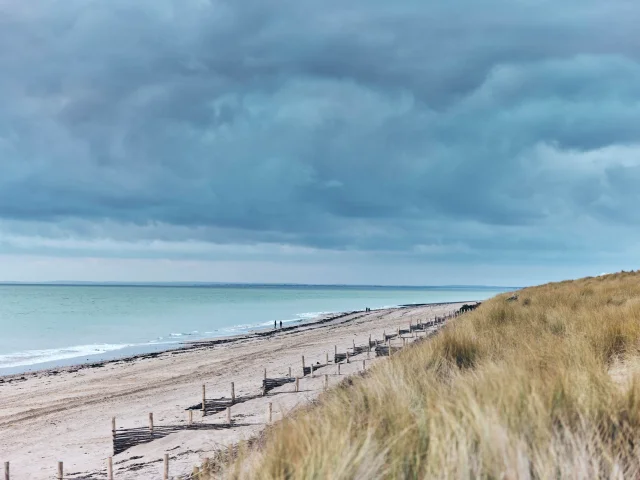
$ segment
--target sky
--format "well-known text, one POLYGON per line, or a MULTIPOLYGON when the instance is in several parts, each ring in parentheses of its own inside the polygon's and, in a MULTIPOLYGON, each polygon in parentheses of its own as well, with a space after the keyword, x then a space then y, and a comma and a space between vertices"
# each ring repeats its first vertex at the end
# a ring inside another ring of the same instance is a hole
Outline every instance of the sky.
POLYGON ((0 0, 0 281, 212 281, 440 285, 447 284, 524 285, 640 268, 640 4, 634 0, 470 0, 426 1, 350 0, 0 0))

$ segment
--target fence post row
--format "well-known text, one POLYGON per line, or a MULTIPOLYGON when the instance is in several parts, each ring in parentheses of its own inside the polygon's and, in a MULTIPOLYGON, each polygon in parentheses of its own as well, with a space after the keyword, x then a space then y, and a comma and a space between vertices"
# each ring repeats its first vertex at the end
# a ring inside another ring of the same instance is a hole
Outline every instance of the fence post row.
MULTIPOLYGON (((113 480, 113 456, 107 457, 107 480, 113 480)), ((164 470, 163 479, 168 480, 169 476, 169 454, 164 454, 164 470)), ((116 435, 116 417, 111 417, 111 427, 112 439, 115 449, 116 435)), ((64 476, 64 471, 63 462, 59 461, 57 464, 57 480, 63 480, 64 476)), ((203 416, 206 412, 206 385, 202 384, 202 410, 203 416)), ((10 480, 10 462, 6 461, 4 465, 5 480, 10 480)), ((153 413, 149 412, 149 431, 153 437, 154 427, 153 413)), ((235 383, 231 382, 230 388, 231 396, 231 405, 235 404, 235 383)), ((271 423, 273 419, 273 406, 270 401, 268 404, 268 422, 271 423)), ((231 407, 226 407, 226 416, 227 424, 231 426, 231 407)), ((391 344, 390 339, 387 343, 386 331, 383 330, 383 341, 389 345, 388 354, 391 357, 391 344)), ((436 317, 433 323, 438 323, 454 316, 448 315, 444 317, 436 317)), ((299 383, 300 377, 295 377, 295 393, 300 391, 299 383)), ((324 374, 324 389, 327 390, 329 384, 328 375, 324 374)), ((406 338, 400 335, 400 327, 397 327, 397 334, 403 341, 403 346, 406 346, 406 338)), ((189 424, 192 424, 193 418, 193 410, 188 410, 188 416, 189 424)), ((367 347, 369 352, 371 351, 372 336, 370 333, 367 347)), ((304 377, 305 363, 305 358, 303 354, 301 358, 303 373, 304 377)), ((416 323, 417 330, 421 328, 423 323, 419 318, 416 323)), ((339 376, 341 372, 341 364, 336 362, 337 370, 339 376)), ((362 360, 362 372, 366 371, 366 361, 362 360)), ((329 365, 329 353, 325 352, 326 365, 329 365)), ((346 363, 350 363, 350 356, 347 349, 346 356, 346 363)), ((314 377, 314 366, 312 362, 310 367, 311 371, 311 376, 314 377)), ((356 352, 355 338, 353 341, 353 354, 357 353, 356 352)), ((334 345, 334 359, 337 355, 337 345, 334 345)), ((409 331, 412 331, 413 321, 410 321, 409 327, 409 331)), ((265 367, 264 372, 264 379, 267 379, 267 370, 265 367)), ((374 346, 378 346, 378 341, 376 338, 374 346)), ((291 377, 291 367, 289 367, 289 377, 291 377)))

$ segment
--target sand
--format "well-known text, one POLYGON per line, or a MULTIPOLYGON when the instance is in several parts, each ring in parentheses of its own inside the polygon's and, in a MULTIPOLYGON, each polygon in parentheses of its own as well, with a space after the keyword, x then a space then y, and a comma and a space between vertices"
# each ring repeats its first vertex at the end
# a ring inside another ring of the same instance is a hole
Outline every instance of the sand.
MULTIPOLYGON (((235 383, 235 396, 259 394, 265 367, 270 378, 287 376, 290 366, 294 376, 301 375, 301 355, 307 363, 325 363, 326 352, 332 357, 335 344, 341 354, 354 344, 365 345, 369 337, 381 339, 383 330, 390 334, 398 327, 407 328, 410 322, 425 321, 454 311, 463 304, 457 303, 360 312, 266 336, 249 335, 221 344, 207 343, 191 346, 187 350, 106 363, 97 366, 37 372, 0 379, 0 462, 10 461, 12 480, 55 479, 58 461, 64 461, 65 478, 106 478, 106 460, 112 453, 111 418, 116 416, 118 428, 148 427, 148 413, 153 412, 155 425, 185 425, 189 419, 185 409, 200 402, 204 383, 207 389, 207 398, 229 396, 231 382, 235 383)), ((234 422, 243 424, 227 430, 184 430, 129 449, 113 457, 115 479, 140 479, 161 478, 164 453, 170 454, 170 473, 171 477, 189 473, 206 457, 211 457, 216 450, 256 435, 266 426, 268 402, 272 402, 274 422, 293 409, 312 400, 323 391, 324 374, 328 374, 330 386, 359 371, 365 359, 368 366, 386 360, 365 354, 356 355, 351 363, 341 365, 341 375, 334 364, 319 370, 316 378, 305 377, 300 380, 300 392, 295 393, 293 384, 283 385, 263 397, 234 406, 232 412, 234 422)), ((226 423, 225 412, 203 417, 200 412, 193 412, 194 423, 226 423)))

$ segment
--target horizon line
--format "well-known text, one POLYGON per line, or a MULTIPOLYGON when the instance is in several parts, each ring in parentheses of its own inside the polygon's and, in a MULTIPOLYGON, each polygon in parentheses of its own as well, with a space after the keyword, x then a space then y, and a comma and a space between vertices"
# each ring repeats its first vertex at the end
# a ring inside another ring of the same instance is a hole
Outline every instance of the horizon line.
POLYGON ((517 289, 524 288, 521 286, 507 286, 472 284, 421 285, 379 284, 366 284, 318 283, 270 282, 230 282, 208 281, 158 281, 160 282, 148 281, 133 282, 125 281, 68 281, 63 280, 59 281, 0 281, 0 285, 31 286, 177 286, 286 286, 319 287, 380 287, 387 288, 391 287, 400 288, 478 288, 517 289))

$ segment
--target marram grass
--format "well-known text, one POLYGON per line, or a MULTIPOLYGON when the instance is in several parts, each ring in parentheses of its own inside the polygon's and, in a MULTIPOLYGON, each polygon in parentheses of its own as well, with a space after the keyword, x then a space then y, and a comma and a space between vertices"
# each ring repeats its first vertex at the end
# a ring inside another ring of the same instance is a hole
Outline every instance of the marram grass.
POLYGON ((303 409, 269 429, 254 446, 240 446, 231 461, 211 469, 211 476, 238 479, 418 479, 427 478, 548 479, 639 478, 640 470, 640 273, 623 273, 522 289, 514 302, 508 293, 484 302, 480 308, 451 322, 435 338, 410 347, 372 368, 368 375, 324 393, 317 404, 303 409))

